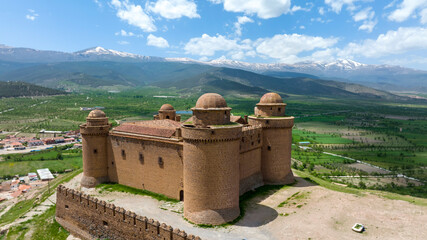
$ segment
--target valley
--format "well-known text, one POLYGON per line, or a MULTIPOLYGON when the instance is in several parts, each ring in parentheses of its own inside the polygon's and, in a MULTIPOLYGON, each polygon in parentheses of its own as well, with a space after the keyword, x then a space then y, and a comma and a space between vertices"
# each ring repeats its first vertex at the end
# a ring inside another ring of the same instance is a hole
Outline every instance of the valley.
MULTIPOLYGON (((427 196, 427 190, 424 184, 427 179, 427 126, 427 104, 418 102, 378 100, 374 103, 368 99, 310 96, 288 94, 285 98, 287 115, 295 116, 295 126, 293 132, 293 150, 292 157, 298 162, 294 167, 327 179, 344 183, 354 187, 367 187, 423 197, 427 196), (373 184, 371 179, 369 184, 349 181, 339 176, 352 176, 362 181, 368 177, 377 178, 387 176, 394 176, 390 182, 373 184), (356 159, 383 168, 387 172, 367 170, 362 167, 355 167, 355 162, 342 157, 356 159), (418 179, 415 185, 408 180, 400 179, 399 174, 418 179), (326 154, 324 152, 344 156, 337 157, 326 154)), ((163 88, 146 86, 116 93, 110 93, 102 91, 91 91, 63 96, 56 96, 25 98, 5 98, 0 100, 0 111, 14 105, 15 111, 5 112, 0 115, 0 129, 6 132, 18 132, 18 135, 27 135, 40 136, 40 129, 61 131, 76 130, 84 121, 89 111, 81 110, 81 107, 102 106, 114 127, 122 121, 151 119, 163 103, 170 103, 177 110, 186 113, 182 117, 183 121, 191 116, 188 112, 199 95, 203 94, 203 88, 193 93, 176 88, 163 88), (176 97, 160 98, 156 96, 174 96, 176 97)), ((233 108, 232 113, 241 116, 253 114, 253 105, 260 99, 254 94, 235 94, 231 93, 226 96, 228 105, 233 108)), ((17 165, 26 163, 14 161, 17 165)))

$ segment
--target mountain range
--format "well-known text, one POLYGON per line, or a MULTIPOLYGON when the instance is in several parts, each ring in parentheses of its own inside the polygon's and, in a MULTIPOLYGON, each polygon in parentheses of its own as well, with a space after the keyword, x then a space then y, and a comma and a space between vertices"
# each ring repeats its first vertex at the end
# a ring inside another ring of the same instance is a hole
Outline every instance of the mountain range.
POLYGON ((154 85, 166 87, 174 87, 184 90, 191 90, 227 92, 240 91, 252 94, 260 94, 268 90, 273 90, 288 94, 357 96, 381 98, 399 98, 385 91, 373 89, 419 91, 427 91, 427 72, 395 66, 381 65, 369 65, 343 59, 328 63, 312 62, 306 62, 294 64, 273 64, 251 63, 220 59, 207 62, 203 62, 185 58, 167 58, 144 56, 97 47, 71 53, 38 50, 27 48, 17 48, 0 45, 0 81, 22 81, 49 87, 75 90, 82 86, 88 88, 98 88, 108 86, 119 86, 130 87, 148 85, 154 85))

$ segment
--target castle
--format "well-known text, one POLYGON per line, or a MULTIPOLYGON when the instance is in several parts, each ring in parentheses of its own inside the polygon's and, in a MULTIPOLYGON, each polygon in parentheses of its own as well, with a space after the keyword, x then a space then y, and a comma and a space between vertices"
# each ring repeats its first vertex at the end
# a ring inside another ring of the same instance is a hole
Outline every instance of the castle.
POLYGON ((166 195, 166 196, 184 201, 184 217, 193 223, 217 225, 234 220, 240 215, 239 204, 239 195, 263 185, 292 183, 294 179, 291 169, 291 142, 294 117, 285 116, 286 105, 278 93, 266 93, 256 105, 254 115, 244 118, 231 115, 231 109, 221 95, 213 93, 206 93, 200 97, 192 110, 193 116, 184 122, 180 122, 180 117, 169 103, 163 105, 153 120, 148 121, 126 122, 112 129, 104 112, 100 110, 94 110, 89 113, 86 123, 79 126, 83 141, 83 177, 81 183, 82 187, 91 188, 102 182, 113 182, 166 195))

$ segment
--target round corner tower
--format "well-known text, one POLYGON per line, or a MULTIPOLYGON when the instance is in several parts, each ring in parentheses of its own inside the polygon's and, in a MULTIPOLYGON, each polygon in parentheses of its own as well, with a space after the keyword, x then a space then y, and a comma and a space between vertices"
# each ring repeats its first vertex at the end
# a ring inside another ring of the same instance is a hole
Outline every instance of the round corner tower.
POLYGON ((182 135, 184 142, 183 150, 184 156, 184 216, 192 222, 199 224, 208 224, 217 225, 231 221, 240 216, 239 201, 239 150, 242 127, 240 124, 230 122, 230 112, 231 108, 228 107, 224 98, 218 94, 208 93, 201 96, 198 100, 195 107, 193 109, 194 124, 182 126, 182 135))
POLYGON ((256 104, 254 116, 250 116, 248 121, 250 125, 261 125, 263 128, 263 140, 262 153, 261 168, 264 184, 288 184, 294 182, 294 178, 291 168, 291 156, 292 134, 292 128, 294 124, 294 117, 289 117, 285 115, 285 109, 286 105, 278 93, 266 93, 260 100, 259 104, 256 104))
POLYGON ((80 132, 82 136, 83 160, 83 175, 80 186, 90 188, 94 187, 100 183, 108 181, 107 142, 108 133, 111 126, 108 122, 108 119, 103 111, 99 110, 92 110, 86 119, 87 120, 85 124, 80 125, 80 132))
POLYGON ((160 121, 161 120, 166 119, 175 120, 176 118, 176 111, 173 107, 172 105, 168 104, 163 104, 159 110, 158 113, 160 121))

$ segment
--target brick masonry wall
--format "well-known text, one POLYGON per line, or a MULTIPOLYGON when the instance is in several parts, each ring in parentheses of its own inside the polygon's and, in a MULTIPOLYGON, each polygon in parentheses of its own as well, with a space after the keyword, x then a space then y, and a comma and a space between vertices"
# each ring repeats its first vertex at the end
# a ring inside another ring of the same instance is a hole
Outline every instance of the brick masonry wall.
POLYGON ((184 155, 184 216, 192 222, 200 224, 212 224, 216 225, 231 221, 239 216, 239 162, 240 156, 239 149, 242 130, 241 125, 232 127, 215 129, 205 128, 193 128, 183 127, 182 132, 184 140, 184 147, 183 151, 184 155))
POLYGON ((262 135, 263 139, 261 168, 263 177, 264 184, 288 184, 294 182, 294 180, 291 168, 291 155, 292 133, 292 128, 294 124, 294 117, 266 118, 260 118, 249 116, 249 125, 255 125, 262 126, 263 130, 262 135))
POLYGON ((261 171, 261 158, 262 136, 262 126, 246 126, 242 128, 242 138, 240 142, 240 149, 239 172, 240 177, 239 194, 241 195, 250 190, 252 190, 263 185, 263 179, 261 171))
POLYGON ((56 220, 69 231, 74 235, 83 239, 104 239, 131 240, 135 239, 150 240, 200 240, 200 238, 171 227, 163 223, 161 224, 157 221, 140 216, 134 213, 97 199, 75 190, 67 188, 60 184, 57 189, 56 216, 56 220))
POLYGON ((162 194, 175 199, 180 199, 180 191, 183 191, 183 149, 182 142, 178 142, 154 141, 150 140, 126 138, 114 136, 110 136, 110 145, 111 147, 109 155, 108 168, 110 181, 140 189, 143 189, 162 194))

